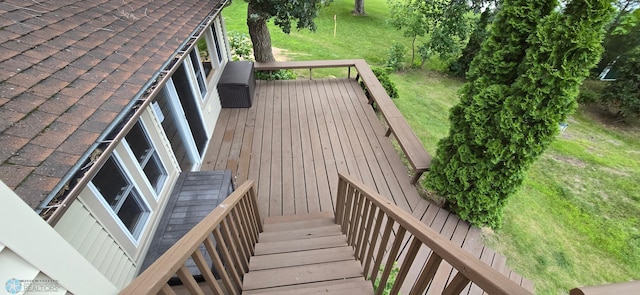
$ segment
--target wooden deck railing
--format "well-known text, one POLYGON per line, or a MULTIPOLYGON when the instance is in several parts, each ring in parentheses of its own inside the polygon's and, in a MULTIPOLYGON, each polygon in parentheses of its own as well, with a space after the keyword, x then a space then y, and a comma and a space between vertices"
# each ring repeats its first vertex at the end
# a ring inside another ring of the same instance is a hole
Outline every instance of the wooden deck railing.
MULTIPOLYGON (((405 282, 410 285, 410 294, 423 294, 436 274, 442 261, 446 261, 457 271, 457 275, 446 285, 442 294, 459 294, 471 281, 489 294, 513 295, 518 294, 533 294, 499 272, 443 237, 426 225, 361 183, 346 175, 340 173, 336 206, 336 222, 347 236, 348 243, 353 246, 357 259, 361 261, 365 275, 374 282, 378 277, 379 269, 383 266, 379 286, 385 286, 395 262, 399 267, 396 279, 390 294, 398 294, 421 247, 425 246, 433 251, 415 281, 405 282), (400 249, 407 241, 412 241, 402 256, 398 258, 400 249), (387 245, 392 246, 387 252, 387 245)), ((376 293, 381 295, 384 288, 379 288, 376 293)))
POLYGON ((193 259, 204 279, 207 287, 215 294, 241 294, 242 286, 242 276, 249 271, 248 264, 249 258, 253 255, 258 236, 262 229, 262 222, 259 215, 253 181, 247 181, 238 188, 217 207, 129 285, 119 294, 175 294, 167 283, 176 273, 180 280, 191 294, 204 294, 202 290, 185 264, 189 258, 193 259), (206 261, 202 251, 202 245, 213 262, 214 272, 206 261))
POLYGON ((569 295, 608 295, 612 294, 619 295, 623 295, 640 294, 640 281, 632 281, 628 282, 618 283, 604 285, 575 288, 570 291, 569 295))

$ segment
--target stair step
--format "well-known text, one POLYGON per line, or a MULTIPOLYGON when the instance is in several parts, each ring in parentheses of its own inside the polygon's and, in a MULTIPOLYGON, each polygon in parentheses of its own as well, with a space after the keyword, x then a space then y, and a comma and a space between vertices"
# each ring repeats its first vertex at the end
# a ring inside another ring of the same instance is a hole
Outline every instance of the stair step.
POLYGON ((288 231, 290 230, 305 229, 326 226, 331 225, 335 225, 334 217, 321 217, 312 219, 287 222, 281 222, 268 224, 264 224, 263 227, 264 232, 288 231))
POLYGON ((334 285, 339 284, 347 284, 361 282, 366 282, 370 283, 370 281, 366 281, 362 276, 357 278, 352 278, 340 280, 336 280, 316 282, 306 284, 302 285, 293 285, 277 287, 263 289, 249 290, 243 290, 242 294, 245 295, 270 294, 268 295, 276 294, 280 294, 280 292, 287 292, 291 290, 295 290, 297 291, 304 287, 308 288, 325 287, 334 285))
POLYGON ((335 236, 312 238, 296 241, 263 242, 260 242, 256 244, 254 255, 257 256, 262 255, 310 250, 344 246, 347 246, 347 241, 346 236, 342 235, 335 236))
POLYGON ((267 224, 284 223, 309 220, 314 219, 330 218, 334 218, 333 212, 314 212, 316 213, 298 214, 294 215, 274 216, 270 216, 265 218, 263 224, 267 224))
POLYGON ((243 290, 251 290, 268 288, 281 286, 296 285, 322 281, 339 280, 351 278, 363 277, 362 269, 359 263, 354 260, 349 261, 344 261, 291 267, 285 268, 251 271, 244 276, 243 290))
POLYGON ((305 265, 350 260, 354 260, 354 253, 351 246, 344 246, 340 247, 292 252, 256 256, 254 256, 250 259, 250 263, 249 267, 250 271, 305 265))
POLYGON ((341 229, 339 225, 334 224, 332 225, 302 229, 298 229, 286 231, 264 232, 260 234, 259 238, 259 242, 272 242, 292 240, 298 240, 321 237, 340 235, 342 235, 341 229))
POLYGON ((283 295, 312 294, 322 294, 351 295, 367 295, 374 294, 374 290, 370 281, 342 282, 347 280, 342 280, 338 281, 327 281, 328 284, 323 286, 309 287, 309 283, 303 286, 298 286, 299 288, 287 290, 271 290, 276 288, 264 289, 264 292, 250 293, 245 292, 242 294, 261 295, 283 295))

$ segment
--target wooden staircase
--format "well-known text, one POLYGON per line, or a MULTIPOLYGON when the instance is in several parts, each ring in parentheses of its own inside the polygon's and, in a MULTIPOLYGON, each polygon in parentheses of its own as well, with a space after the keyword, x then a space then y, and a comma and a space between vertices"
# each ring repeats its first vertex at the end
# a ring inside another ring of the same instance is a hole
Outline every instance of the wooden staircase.
POLYGON ((269 217, 264 220, 263 231, 259 236, 254 255, 250 258, 249 267, 249 272, 244 275, 242 294, 263 294, 267 295, 284 294, 347 294, 351 295, 368 294, 373 294, 372 282, 364 279, 362 266, 355 258, 353 248, 347 245, 347 238, 341 231, 340 226, 336 224, 333 213, 326 212, 311 214, 269 217))

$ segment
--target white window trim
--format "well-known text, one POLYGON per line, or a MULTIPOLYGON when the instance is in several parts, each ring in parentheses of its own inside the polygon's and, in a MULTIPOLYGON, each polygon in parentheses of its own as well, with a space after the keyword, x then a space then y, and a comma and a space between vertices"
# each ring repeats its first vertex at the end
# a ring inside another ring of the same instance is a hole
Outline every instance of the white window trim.
MULTIPOLYGON (((200 107, 201 109, 204 102, 205 102, 206 98, 210 96, 211 91, 207 88, 207 93, 206 91, 205 97, 202 97, 198 84, 196 74, 190 57, 188 57, 183 60, 183 64, 185 65, 187 75, 186 76, 189 81, 190 87, 193 92, 200 103, 200 107)), ((207 87, 206 83, 206 78, 205 81, 205 87, 207 87)), ((190 55, 191 51, 186 54, 190 55)), ((196 48, 191 49, 196 51, 196 48)), ((199 61, 199 55, 198 58, 199 61)))
POLYGON ((140 225, 137 231, 137 237, 134 236, 124 224, 110 205, 106 201, 105 199, 92 182, 89 182, 87 186, 105 208, 108 213, 114 220, 121 230, 129 239, 135 247, 138 247, 141 241, 142 236, 150 222, 151 218, 150 217, 153 212, 150 205, 144 196, 140 193, 140 189, 136 183, 137 182, 132 181, 133 178, 129 171, 123 168, 122 159, 115 149, 112 154, 120 168, 129 182, 130 182, 138 195, 140 200, 148 211, 144 212, 142 217, 144 223, 140 225))
MULTIPOLYGON (((188 124, 178 95, 172 77, 170 77, 165 85, 166 93, 172 106, 173 111, 177 112, 177 114, 173 113, 176 117, 180 117, 180 120, 177 119, 178 127, 188 134, 193 134, 188 124)), ((195 171, 199 169, 201 165, 204 155, 200 156, 196 145, 193 138, 182 133, 180 133, 181 138, 186 144, 186 146, 190 160, 195 163, 190 171, 195 171)), ((172 155, 175 160, 175 153, 172 149, 172 155)), ((177 158, 175 161, 177 162, 177 158)))

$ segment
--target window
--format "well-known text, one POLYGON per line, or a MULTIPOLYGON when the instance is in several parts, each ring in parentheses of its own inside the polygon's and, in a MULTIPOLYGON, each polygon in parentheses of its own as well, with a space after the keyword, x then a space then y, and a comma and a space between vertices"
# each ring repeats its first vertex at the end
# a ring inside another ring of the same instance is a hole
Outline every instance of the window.
MULTIPOLYGON (((196 48, 198 51, 200 58, 201 63, 204 70, 205 75, 209 80, 210 74, 212 74, 213 66, 214 68, 213 63, 211 59, 209 47, 207 44, 207 39, 203 36, 198 40, 196 48)), ((193 57, 192 58, 192 62, 194 62, 193 57)))
MULTIPOLYGON (((207 90, 205 76, 206 76, 206 72, 203 66, 204 62, 200 62, 200 51, 197 45, 189 54, 190 58, 194 71, 200 94, 203 100, 206 96, 207 90)), ((211 65, 210 61, 208 64, 211 65)), ((205 39, 200 39, 203 40, 205 39)))
POLYGON ((118 164, 113 155, 108 158, 108 159, 92 180, 93 184, 114 213, 134 238, 138 238, 148 218, 150 210, 135 187, 118 164))
POLYGON ((213 39, 215 46, 215 50, 218 58, 218 62, 221 63, 223 59, 222 52, 223 49, 221 48, 218 35, 215 25, 218 22, 214 22, 214 23, 211 27, 211 28, 213 35, 213 39))
POLYGON ((161 161, 157 152, 151 143, 147 134, 144 129, 140 120, 139 119, 126 136, 125 139, 142 170, 151 185, 157 194, 159 194, 162 188, 167 175, 166 170, 161 161))

